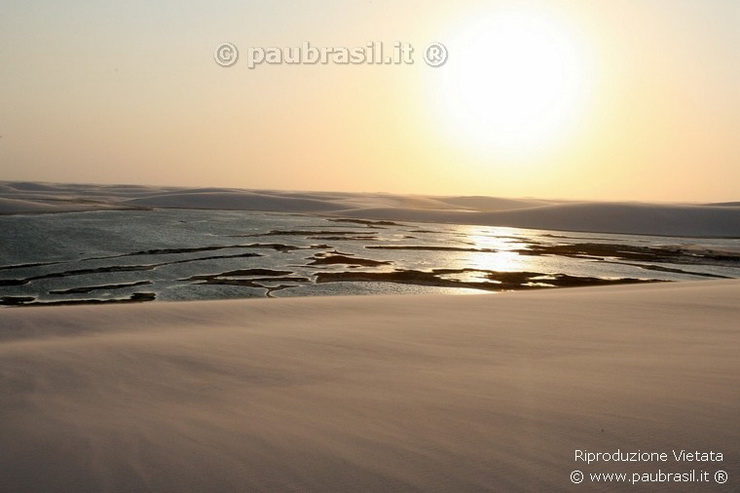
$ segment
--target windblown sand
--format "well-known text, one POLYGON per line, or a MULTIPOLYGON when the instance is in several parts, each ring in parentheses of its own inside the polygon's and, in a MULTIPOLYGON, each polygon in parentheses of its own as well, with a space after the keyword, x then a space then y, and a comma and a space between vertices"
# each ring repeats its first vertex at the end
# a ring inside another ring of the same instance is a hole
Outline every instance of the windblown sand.
POLYGON ((462 296, 343 297, 178 303, 106 307, 21 308, 0 310, 0 492, 195 491, 736 491, 740 482, 740 281, 712 281, 462 296), (730 479, 726 486, 621 485, 599 488, 593 484, 571 485, 570 471, 685 471, 726 469, 730 479), (670 452, 678 449, 723 452, 722 463, 587 464, 574 462, 574 449, 670 452))

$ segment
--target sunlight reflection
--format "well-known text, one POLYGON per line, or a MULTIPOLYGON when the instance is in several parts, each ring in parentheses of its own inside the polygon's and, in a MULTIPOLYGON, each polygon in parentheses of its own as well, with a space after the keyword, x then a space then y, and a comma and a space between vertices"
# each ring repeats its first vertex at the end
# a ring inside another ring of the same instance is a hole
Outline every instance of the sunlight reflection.
POLYGON ((521 235, 521 231, 512 228, 500 227, 466 226, 459 231, 465 235, 465 242, 478 249, 487 251, 468 253, 459 259, 461 268, 466 268, 504 272, 528 271, 533 269, 536 257, 521 255, 517 251, 525 249, 529 246, 529 242, 521 235))

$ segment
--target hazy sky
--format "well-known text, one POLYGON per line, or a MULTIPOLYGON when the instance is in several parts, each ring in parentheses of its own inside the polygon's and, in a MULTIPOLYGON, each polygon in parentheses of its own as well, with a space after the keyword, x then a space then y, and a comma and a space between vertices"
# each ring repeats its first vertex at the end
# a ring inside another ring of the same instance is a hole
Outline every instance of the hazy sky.
POLYGON ((251 188, 488 195, 494 196, 691 202, 740 200, 740 4, 737 0, 407 1, 274 0, 189 2, 3 1, 0 18, 0 180, 155 184, 251 188), (412 45, 413 64, 375 65, 316 64, 247 66, 249 47, 364 47, 370 41, 383 42, 386 56, 396 41, 412 45), (223 42, 233 42, 241 54, 236 64, 225 69, 214 62, 214 49, 223 42), (433 41, 445 44, 449 56, 446 64, 433 69, 423 62, 425 47, 433 41))

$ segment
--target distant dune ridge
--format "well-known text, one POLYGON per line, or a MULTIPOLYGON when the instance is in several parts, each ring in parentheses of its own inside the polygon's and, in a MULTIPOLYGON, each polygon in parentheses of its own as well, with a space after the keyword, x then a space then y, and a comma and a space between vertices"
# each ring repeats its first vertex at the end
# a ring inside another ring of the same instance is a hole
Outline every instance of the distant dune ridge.
POLYGON ((502 226, 555 230, 611 233, 709 237, 740 237, 740 201, 718 204, 670 204, 585 202, 464 196, 456 197, 329 192, 302 192, 216 188, 196 189, 126 185, 81 185, 22 182, 0 182, 0 214, 37 213, 116 209, 179 208, 293 212, 360 218, 502 226))

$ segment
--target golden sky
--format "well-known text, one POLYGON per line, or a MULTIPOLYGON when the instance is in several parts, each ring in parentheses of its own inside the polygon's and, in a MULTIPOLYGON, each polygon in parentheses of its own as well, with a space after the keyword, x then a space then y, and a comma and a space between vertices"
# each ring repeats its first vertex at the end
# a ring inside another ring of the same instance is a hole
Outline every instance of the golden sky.
POLYGON ((701 202, 740 200, 740 3, 734 0, 410 1, 275 1, 149 2, 29 2, 9 0, 0 18, 0 180, 20 180, 315 190, 328 190, 581 199, 701 202), (249 47, 363 47, 372 41, 383 42, 386 55, 398 41, 413 46, 413 64, 265 64, 247 68, 249 47), (214 61, 214 49, 223 42, 234 43, 241 55, 236 64, 225 69, 214 61), (448 61, 436 69, 423 63, 424 48, 434 41, 447 47, 448 61))

